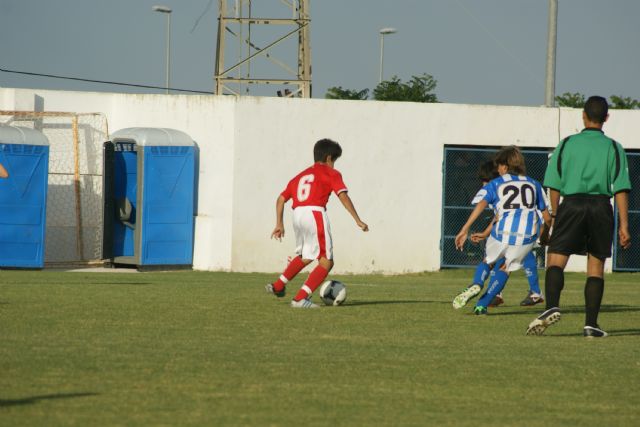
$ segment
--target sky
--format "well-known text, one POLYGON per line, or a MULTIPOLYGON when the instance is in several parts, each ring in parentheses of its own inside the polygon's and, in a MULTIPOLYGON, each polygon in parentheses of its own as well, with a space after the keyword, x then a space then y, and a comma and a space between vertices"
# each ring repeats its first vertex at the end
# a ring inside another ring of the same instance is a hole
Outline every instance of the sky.
MULTIPOLYGON (((380 28, 392 27, 398 32, 387 36, 384 45, 384 78, 395 76, 406 82, 414 75, 430 74, 438 81, 435 92, 441 102, 456 103, 535 106, 544 104, 547 45, 548 0, 310 0, 311 18, 312 86, 313 98, 324 98, 328 88, 335 86, 356 90, 373 89, 378 83, 380 67, 380 28)), ((171 7, 171 87, 212 93, 217 31, 218 0, 0 0, 0 69, 164 87, 165 81, 166 15, 151 11, 154 4, 171 7)), ((640 24, 640 0, 559 0, 556 78, 556 94, 576 92, 606 96, 617 95, 640 99, 640 24)), ((157 89, 147 89, 28 76, 0 71, 0 87, 135 93, 164 93, 157 89)), ((253 17, 290 17, 290 13, 281 0, 253 0, 253 17)), ((252 29, 252 43, 262 47, 273 41, 284 29, 273 26, 252 29)), ((269 61, 261 59, 253 65, 254 77, 280 78, 283 73, 269 61)), ((282 55, 285 62, 296 56, 295 42, 279 44, 273 55, 282 55)), ((229 41, 228 60, 232 63, 238 58, 238 49, 229 41)), ((257 95, 275 95, 275 89, 261 87, 250 92, 257 95)))

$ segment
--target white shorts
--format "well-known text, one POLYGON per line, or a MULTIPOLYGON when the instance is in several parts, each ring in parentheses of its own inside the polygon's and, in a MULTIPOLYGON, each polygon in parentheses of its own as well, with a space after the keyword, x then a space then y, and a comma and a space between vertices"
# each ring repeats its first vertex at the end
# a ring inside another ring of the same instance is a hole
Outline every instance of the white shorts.
POLYGON ((496 240, 493 236, 489 236, 486 243, 485 250, 485 262, 488 264, 493 264, 500 259, 504 257, 505 259, 505 264, 504 264, 506 271, 511 272, 523 268, 522 261, 534 247, 535 242, 524 245, 510 245, 496 240))
POLYGON ((332 239, 329 220, 324 208, 315 206, 302 206, 294 209, 293 214, 293 226, 296 238, 296 254, 300 255, 303 259, 315 260, 323 257, 331 260, 333 258, 332 249, 332 239))

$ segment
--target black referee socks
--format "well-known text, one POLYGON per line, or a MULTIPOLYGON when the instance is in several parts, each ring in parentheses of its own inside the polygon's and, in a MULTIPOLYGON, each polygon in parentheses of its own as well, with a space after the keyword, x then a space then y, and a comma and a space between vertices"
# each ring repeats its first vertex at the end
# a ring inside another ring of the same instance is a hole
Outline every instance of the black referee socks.
POLYGON ((584 290, 586 318, 585 323, 586 326, 597 327, 597 320, 604 292, 604 282, 603 278, 595 277, 588 277, 586 281, 584 290))
POLYGON ((545 287, 546 309, 557 307, 559 307, 560 294, 564 287, 564 276, 563 269, 557 266, 552 266, 547 269, 545 275, 545 287))

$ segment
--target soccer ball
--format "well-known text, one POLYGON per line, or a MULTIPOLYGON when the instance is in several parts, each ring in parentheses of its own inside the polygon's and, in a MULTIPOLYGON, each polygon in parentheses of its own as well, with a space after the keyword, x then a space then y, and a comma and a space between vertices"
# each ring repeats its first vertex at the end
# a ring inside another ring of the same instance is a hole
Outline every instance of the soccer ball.
POLYGON ((326 281, 321 285, 319 294, 321 299, 326 305, 331 306, 337 306, 342 304, 346 299, 346 287, 341 281, 330 280, 326 281))

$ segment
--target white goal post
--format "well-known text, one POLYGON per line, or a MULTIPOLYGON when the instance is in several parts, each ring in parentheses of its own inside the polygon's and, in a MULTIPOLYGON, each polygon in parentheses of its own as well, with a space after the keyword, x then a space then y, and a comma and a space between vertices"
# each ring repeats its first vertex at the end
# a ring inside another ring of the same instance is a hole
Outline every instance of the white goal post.
POLYGON ((52 266, 63 264, 90 263, 99 261, 102 256, 102 240, 103 228, 102 211, 103 143, 109 139, 108 128, 106 117, 99 113, 47 112, 23 111, 0 111, 0 124, 25 127, 39 130, 49 139, 50 147, 46 220, 45 265, 52 266))

